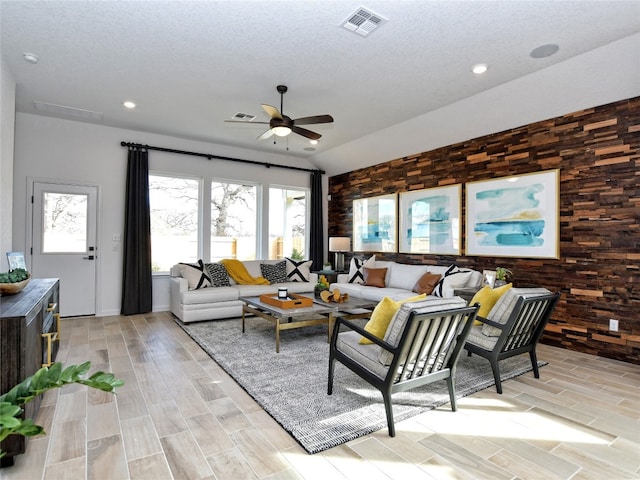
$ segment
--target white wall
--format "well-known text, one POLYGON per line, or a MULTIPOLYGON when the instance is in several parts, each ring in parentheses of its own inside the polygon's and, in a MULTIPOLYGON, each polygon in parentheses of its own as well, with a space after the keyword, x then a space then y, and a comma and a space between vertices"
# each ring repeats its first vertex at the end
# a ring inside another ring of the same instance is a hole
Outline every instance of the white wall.
POLYGON ((12 243, 13 195, 14 136, 15 120, 15 94, 16 84, 14 78, 6 64, 4 58, 0 58, 0 65, 0 271, 7 271, 8 267, 5 252, 14 250, 12 243))
MULTIPOLYGON (((100 185, 101 192, 98 223, 98 295, 97 315, 119 315, 121 298, 122 250, 114 251, 113 234, 123 234, 127 149, 119 145, 121 141, 164 147, 307 168, 315 168, 305 160, 171 137, 29 114, 17 113, 16 122, 13 210, 14 216, 13 244, 15 249, 23 249, 27 253, 31 245, 26 223, 29 191, 28 178, 33 178, 100 185)), ((263 167, 218 160, 208 161, 203 158, 151 151, 149 155, 150 169, 156 171, 182 173, 209 179, 213 177, 258 182, 264 185, 282 185, 308 188, 310 184, 308 172, 263 167)), ((153 278, 153 311, 169 310, 168 277, 153 278)))

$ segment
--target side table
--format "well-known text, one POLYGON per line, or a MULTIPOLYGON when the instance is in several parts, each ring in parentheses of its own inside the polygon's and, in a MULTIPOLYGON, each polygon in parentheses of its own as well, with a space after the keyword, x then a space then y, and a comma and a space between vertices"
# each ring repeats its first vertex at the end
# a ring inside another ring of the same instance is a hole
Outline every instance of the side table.
POLYGON ((460 288, 454 289, 454 294, 455 296, 459 296, 465 300, 468 303, 472 300, 473 296, 483 287, 467 287, 465 288, 460 288))
POLYGON ((315 271, 311 273, 316 273, 318 276, 323 275, 326 277, 329 284, 336 283, 337 283, 337 276, 340 274, 346 274, 349 272, 347 271, 333 271, 329 272, 322 270, 320 271, 315 271))

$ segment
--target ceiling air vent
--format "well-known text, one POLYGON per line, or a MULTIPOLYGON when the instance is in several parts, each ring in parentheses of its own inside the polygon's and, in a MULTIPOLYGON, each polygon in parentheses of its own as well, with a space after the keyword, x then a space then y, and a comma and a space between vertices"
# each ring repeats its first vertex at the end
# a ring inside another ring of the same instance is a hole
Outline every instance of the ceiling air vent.
POLYGON ((240 121, 250 122, 254 120, 256 118, 255 115, 247 114, 239 112, 235 114, 234 114, 232 118, 233 120, 240 121))
POLYGON ((79 118, 85 120, 92 120, 103 121, 103 113, 83 109, 35 101, 34 102, 34 108, 39 112, 68 117, 79 118))
POLYGON ((380 27, 387 22, 387 19, 363 7, 360 7, 344 21, 341 24, 342 27, 359 35, 365 37, 380 27))

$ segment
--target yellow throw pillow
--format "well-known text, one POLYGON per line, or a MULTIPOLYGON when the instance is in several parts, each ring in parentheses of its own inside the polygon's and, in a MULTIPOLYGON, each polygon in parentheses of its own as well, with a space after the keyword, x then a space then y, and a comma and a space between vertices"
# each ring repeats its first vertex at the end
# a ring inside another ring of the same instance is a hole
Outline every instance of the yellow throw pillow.
MULTIPOLYGON (((487 285, 485 286, 476 293, 469 303, 470 305, 474 305, 476 302, 481 304, 478 312, 478 316, 486 318, 493 307, 501 296, 505 293, 513 286, 509 283, 494 289, 487 285)), ((482 325, 482 322, 476 320, 475 325, 482 325)))
MULTIPOLYGON (((390 323, 394 315, 404 303, 417 301, 426 299, 426 294, 420 295, 404 299, 399 301, 395 301, 388 297, 383 298, 374 309, 369 320, 363 329, 381 339, 383 338, 390 323)), ((373 342, 363 337, 361 337, 359 344, 372 344, 373 342)))

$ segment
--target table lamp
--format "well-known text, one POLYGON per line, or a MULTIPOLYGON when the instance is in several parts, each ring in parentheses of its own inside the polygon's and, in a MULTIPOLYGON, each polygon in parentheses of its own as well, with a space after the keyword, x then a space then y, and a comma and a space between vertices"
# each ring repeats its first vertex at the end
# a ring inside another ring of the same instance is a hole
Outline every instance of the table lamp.
POLYGON ((344 252, 350 251, 350 237, 329 237, 329 251, 335 252, 335 271, 344 271, 344 252))

